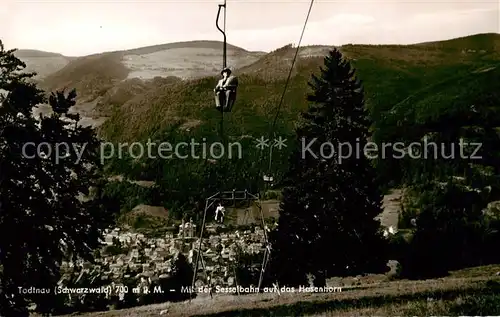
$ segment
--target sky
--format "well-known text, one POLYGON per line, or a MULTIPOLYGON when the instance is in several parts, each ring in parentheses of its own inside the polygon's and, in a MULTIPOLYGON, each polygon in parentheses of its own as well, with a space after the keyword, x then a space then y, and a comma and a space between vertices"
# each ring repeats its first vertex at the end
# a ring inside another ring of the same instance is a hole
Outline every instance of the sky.
MULTIPOLYGON (((193 1, 143 0, 95 1, 85 0, 44 0, 0 0, 0 37, 6 48, 33 49, 61 53, 68 56, 78 56, 172 42, 196 40, 223 40, 215 26, 218 4, 224 1, 202 0, 193 1)), ((500 33, 500 0, 433 0, 407 1, 399 0, 373 1, 349 0, 339 1, 315 0, 304 37, 301 45, 323 44, 327 45, 360 44, 407 44, 448 39, 480 33, 500 33)), ((228 43, 253 51, 270 51, 291 43, 297 44, 309 5, 309 0, 274 1, 270 0, 227 0, 227 14, 226 31, 228 43)))

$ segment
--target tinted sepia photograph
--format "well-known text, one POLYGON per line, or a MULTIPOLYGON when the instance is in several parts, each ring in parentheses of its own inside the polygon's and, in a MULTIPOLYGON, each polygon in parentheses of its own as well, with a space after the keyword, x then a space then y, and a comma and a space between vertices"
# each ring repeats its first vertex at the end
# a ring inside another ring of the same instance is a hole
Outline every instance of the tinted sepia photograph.
POLYGON ((0 317, 80 316, 85 317, 244 317, 457 316, 500 316, 500 2, 496 0, 189 0, 2 0, 0 4, 0 317))

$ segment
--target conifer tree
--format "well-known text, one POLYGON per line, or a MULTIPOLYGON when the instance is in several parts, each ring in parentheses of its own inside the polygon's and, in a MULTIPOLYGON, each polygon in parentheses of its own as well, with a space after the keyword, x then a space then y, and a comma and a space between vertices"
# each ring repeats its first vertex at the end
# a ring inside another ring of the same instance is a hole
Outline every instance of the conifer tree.
POLYGON ((318 76, 313 75, 309 84, 313 91, 307 98, 311 104, 307 112, 302 115, 302 121, 296 131, 299 146, 290 158, 290 169, 287 176, 281 204, 278 227, 272 236, 273 251, 272 270, 274 277, 282 284, 304 284, 305 275, 309 273, 315 276, 315 284, 319 286, 324 285, 327 276, 357 274, 367 272, 378 272, 386 267, 386 249, 379 222, 373 218, 381 213, 382 196, 376 182, 376 174, 369 159, 363 153, 369 134, 370 121, 364 106, 363 91, 360 82, 354 77, 354 71, 338 50, 332 50, 326 58, 318 76))
POLYGON ((92 251, 99 246, 103 231, 114 219, 98 199, 82 200, 78 196, 82 195, 90 198, 99 196, 102 188, 99 151, 100 143, 93 128, 78 126, 79 116, 67 112, 75 103, 76 92, 72 91, 66 96, 62 91, 51 95, 48 101, 54 113, 37 119, 33 113, 33 107, 46 102, 45 94, 29 80, 36 74, 22 73, 26 65, 13 55, 14 50, 5 51, 0 40, 0 273, 0 316, 28 316, 26 308, 30 302, 37 304, 37 309, 45 313, 53 312, 55 300, 54 288, 60 276, 59 268, 62 260, 68 257, 92 260, 92 251), (35 289, 50 289, 50 295, 26 291, 31 287, 35 289), (96 192, 91 192, 90 188, 95 188, 96 192))

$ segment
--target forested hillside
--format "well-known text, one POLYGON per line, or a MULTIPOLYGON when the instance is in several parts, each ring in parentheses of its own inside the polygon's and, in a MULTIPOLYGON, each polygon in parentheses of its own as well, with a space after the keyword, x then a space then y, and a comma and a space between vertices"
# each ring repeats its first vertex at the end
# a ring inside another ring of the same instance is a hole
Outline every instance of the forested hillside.
MULTIPOLYGON (((438 128, 453 127, 470 124, 457 119, 473 105, 484 109, 483 116, 491 121, 498 100, 500 51, 500 34, 481 34, 447 41, 409 45, 348 45, 340 47, 340 51, 350 60, 363 84, 367 106, 374 120, 373 137, 377 142, 389 142, 418 139, 438 128)), ((214 172, 228 187, 263 188, 262 176, 269 170, 278 178, 287 168, 287 160, 292 141, 293 129, 300 112, 307 108, 306 96, 311 73, 317 73, 323 62, 324 46, 302 48, 273 131, 276 137, 287 138, 289 146, 273 153, 271 169, 269 169, 269 153, 257 150, 253 138, 268 137, 294 53, 294 47, 287 46, 266 55, 254 63, 236 71, 240 81, 237 100, 233 112, 224 116, 224 134, 231 142, 242 140, 244 158, 239 160, 219 160, 217 164, 207 164, 205 160, 194 159, 180 160, 120 159, 113 162, 112 173, 123 174, 131 179, 156 181, 163 191, 181 187, 187 192, 207 194, 216 188, 208 189, 203 180, 214 172)), ((195 139, 201 141, 205 137, 207 143, 220 141, 220 113, 214 109, 212 90, 216 81, 214 76, 186 81, 172 82, 146 87, 134 97, 111 105, 102 104, 112 115, 100 129, 103 137, 114 142, 145 142, 149 139, 157 142, 195 139)), ((410 170, 393 166, 404 163, 385 160, 378 166, 387 184, 398 185, 410 170)))

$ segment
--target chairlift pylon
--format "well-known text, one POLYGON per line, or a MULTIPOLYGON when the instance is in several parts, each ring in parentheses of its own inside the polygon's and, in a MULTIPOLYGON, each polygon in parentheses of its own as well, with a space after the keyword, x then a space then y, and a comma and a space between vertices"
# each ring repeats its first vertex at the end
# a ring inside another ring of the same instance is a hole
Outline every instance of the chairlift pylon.
MULTIPOLYGON (((263 282, 264 275, 268 264, 271 250, 267 233, 267 228, 262 207, 260 195, 251 193, 247 190, 239 191, 233 189, 232 191, 219 192, 207 198, 206 200, 202 224, 200 228, 200 234, 196 259, 194 263, 194 271, 191 290, 194 291, 195 287, 195 283, 198 276, 199 264, 204 259, 201 251, 203 243, 204 232, 208 211, 215 203, 225 201, 232 201, 233 203, 237 201, 254 201, 257 205, 261 219, 265 246, 259 279, 258 284, 258 289, 260 289, 263 282)), ((203 262, 202 262, 202 269, 206 274, 206 267, 203 266, 203 262)))

